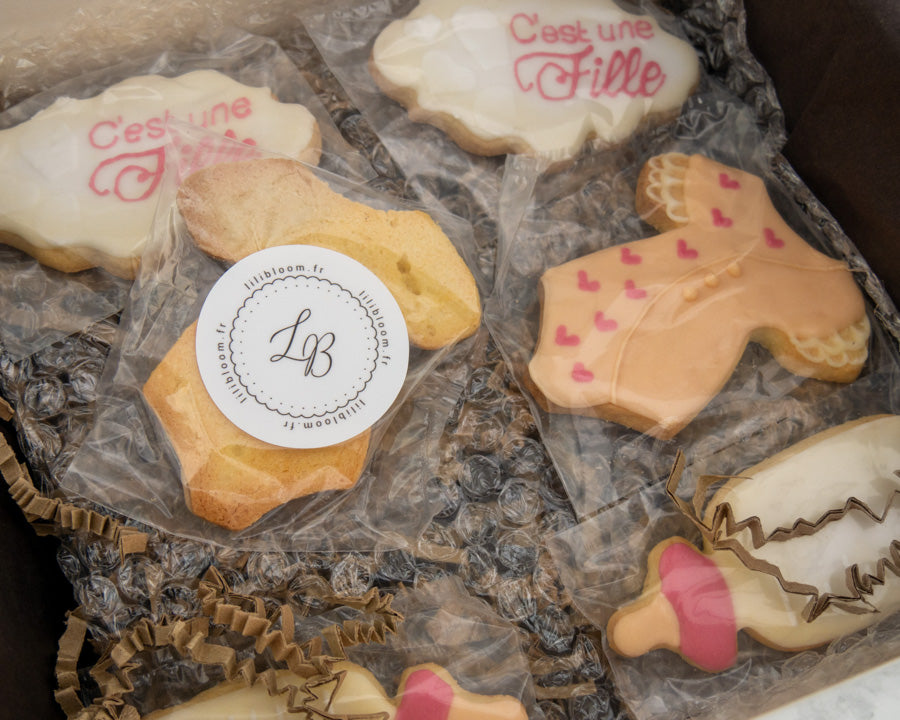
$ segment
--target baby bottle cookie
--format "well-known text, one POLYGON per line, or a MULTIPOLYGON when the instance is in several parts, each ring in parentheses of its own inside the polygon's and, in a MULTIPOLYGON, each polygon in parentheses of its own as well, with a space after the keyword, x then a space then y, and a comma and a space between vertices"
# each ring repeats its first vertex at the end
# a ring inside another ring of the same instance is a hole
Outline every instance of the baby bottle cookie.
POLYGON ((541 279, 541 327, 529 374, 539 400, 551 411, 591 415, 608 419, 663 439, 671 438, 702 410, 729 379, 749 340, 764 345, 781 365, 795 374, 835 382, 850 382, 857 377, 867 357, 869 326, 863 298, 846 264, 815 251, 787 225, 774 209, 760 178, 702 157, 672 154, 650 159, 639 178, 636 206, 643 217, 663 231, 659 235, 602 250, 546 271, 541 279))
POLYGON ((657 545, 648 556, 648 572, 641 597, 612 615, 607 628, 609 644, 619 654, 632 657, 664 647, 700 668, 714 673, 731 667, 736 659, 738 630, 775 649, 795 651, 816 647, 863 628, 900 609, 900 474, 900 416, 874 416, 833 428, 796 445, 727 481, 709 502, 701 524, 708 548, 702 552, 682 538, 671 538, 657 545))

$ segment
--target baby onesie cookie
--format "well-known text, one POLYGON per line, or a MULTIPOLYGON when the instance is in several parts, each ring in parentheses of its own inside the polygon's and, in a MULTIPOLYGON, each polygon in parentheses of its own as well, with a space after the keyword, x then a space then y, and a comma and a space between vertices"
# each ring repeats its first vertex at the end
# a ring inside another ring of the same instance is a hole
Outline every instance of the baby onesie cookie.
POLYGON ((189 702, 150 714, 145 720, 198 720, 215 717, 224 720, 279 720, 298 717, 340 718, 346 720, 527 720, 527 713, 519 701, 509 696, 489 696, 472 693, 460 687, 447 670, 434 664, 424 664, 409 668, 403 674, 396 697, 390 698, 372 673, 362 666, 342 660, 334 665, 334 677, 323 683, 307 682, 288 671, 278 671, 277 678, 279 687, 291 684, 302 688, 294 703, 303 708, 303 712, 288 712, 288 694, 271 696, 262 682, 250 687, 240 681, 229 682, 200 694, 189 702))
POLYGON ((708 548, 702 553, 682 538, 670 538, 653 549, 648 559, 648 575, 641 598, 615 613, 607 625, 610 645, 618 654, 634 657, 661 647, 674 651, 699 668, 715 673, 733 666, 737 651, 736 633, 741 629, 765 645, 791 652, 815 647, 868 626, 900 608, 900 502, 900 416, 867 417, 820 433, 731 478, 710 500, 703 517, 708 548))
POLYGON ((129 78, 88 99, 61 98, 22 124, 0 131, 0 241, 29 253, 45 265, 70 273, 98 266, 125 278, 133 275, 152 222, 165 162, 166 123, 170 117, 189 122, 245 143, 218 147, 213 143, 195 148, 191 161, 199 168, 214 161, 259 155, 255 146, 311 162, 319 160, 320 136, 315 118, 304 106, 277 102, 267 88, 248 87, 214 70, 198 70, 173 78, 152 75, 129 78))
POLYGON ((575 155, 585 141, 592 138, 615 144, 627 138, 647 116, 676 113, 699 80, 699 63, 691 45, 663 30, 652 16, 626 13, 611 0, 563 0, 555 3, 515 0, 488 0, 475 4, 452 0, 424 0, 407 16, 388 25, 376 39, 370 59, 370 72, 382 91, 406 107, 411 119, 437 125, 465 150, 486 156, 510 152, 540 155, 560 162, 575 155))
POLYGON ((290 244, 314 245, 339 252, 361 262, 384 283, 398 303, 406 321, 410 341, 420 347, 433 350, 473 334, 481 320, 480 299, 474 277, 444 232, 426 213, 418 211, 383 211, 348 199, 332 190, 301 164, 283 159, 263 159, 212 166, 190 175, 179 189, 178 207, 197 246, 210 255, 233 262, 264 248, 290 244))
POLYGON ((540 281, 542 310, 539 338, 528 372, 539 400, 551 411, 591 415, 608 419, 663 439, 671 438, 702 410, 729 379, 749 340, 764 345, 781 365, 795 374, 837 383, 856 379, 867 357, 869 327, 863 297, 846 265, 814 250, 787 225, 773 207, 761 178, 700 156, 664 155, 649 160, 638 183, 637 209, 664 233, 595 252, 546 271, 540 281))
POLYGON ((239 429, 224 416, 210 397, 202 381, 196 358, 196 324, 185 331, 154 370, 143 387, 143 395, 159 419, 180 462, 186 501, 189 509, 198 516, 230 530, 246 528, 272 509, 292 499, 317 492, 351 488, 361 476, 367 454, 370 434, 368 430, 344 443, 316 449, 292 449, 275 446, 257 439, 239 429))

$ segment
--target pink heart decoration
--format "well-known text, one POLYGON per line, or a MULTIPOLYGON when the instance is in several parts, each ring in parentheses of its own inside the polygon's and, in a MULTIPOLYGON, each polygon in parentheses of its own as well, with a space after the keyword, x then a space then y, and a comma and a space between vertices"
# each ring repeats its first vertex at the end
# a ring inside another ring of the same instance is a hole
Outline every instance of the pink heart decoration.
POLYGON ((642 258, 639 254, 633 253, 628 247, 623 247, 621 250, 621 263, 628 265, 636 265, 642 263, 642 258))
POLYGON ((724 216, 719 208, 713 208, 711 212, 714 226, 719 227, 727 228, 732 226, 733 222, 731 218, 724 216))
POLYGON ((576 362, 571 373, 573 381, 584 383, 590 382, 594 379, 594 375, 591 371, 587 370, 581 362, 576 362))
POLYGON ((732 178, 726 173, 719 173, 719 183, 722 188, 727 189, 738 189, 740 186, 740 182, 732 178))
POLYGON ((633 299, 641 299, 646 297, 646 290, 637 287, 632 279, 625 282, 626 297, 633 299))
POLYGON ((602 332, 608 332, 615 331, 618 327, 617 321, 613 319, 608 319, 604 317, 604 313, 602 311, 598 311, 595 315, 594 322, 596 329, 602 332))
POLYGON ((765 228, 764 231, 765 242, 770 247, 776 249, 782 248, 785 244, 784 240, 776 236, 775 232, 770 228, 765 228))
POLYGON ((578 286, 580 290, 591 292, 597 292, 600 288, 600 283, 596 280, 590 280, 585 270, 578 270, 578 286))
POLYGON ((698 256, 698 251, 695 249, 688 246, 685 239, 682 238, 677 240, 677 253, 679 258, 684 259, 696 259, 698 256))
POLYGON ((577 346, 580 342, 580 338, 574 334, 568 335, 565 325, 560 325, 557 327, 555 340, 557 345, 564 346, 577 346))

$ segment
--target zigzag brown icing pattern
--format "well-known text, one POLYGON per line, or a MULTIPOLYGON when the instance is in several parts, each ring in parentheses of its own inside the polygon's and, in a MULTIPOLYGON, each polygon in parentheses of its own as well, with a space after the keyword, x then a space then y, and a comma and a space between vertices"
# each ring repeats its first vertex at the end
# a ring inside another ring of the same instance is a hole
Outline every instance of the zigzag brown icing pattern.
MULTIPOLYGON (((733 535, 745 530, 750 531, 753 547, 757 549, 770 542, 780 542, 816 533, 829 523, 837 521, 853 511, 859 511, 876 523, 883 523, 900 491, 895 489, 886 503, 883 513, 879 515, 858 498, 849 497, 841 509, 832 509, 813 522, 799 518, 790 528, 780 527, 766 535, 758 515, 739 520, 728 502, 717 505, 709 522, 704 522, 701 509, 710 487, 719 482, 736 479, 749 479, 741 476, 727 476, 705 475, 699 478, 690 504, 675 495, 684 469, 685 459, 680 450, 666 483, 666 493, 680 511, 697 527, 706 543, 714 550, 731 550, 747 568, 773 576, 785 592, 812 596, 802 615, 810 623, 831 606, 856 614, 879 611, 866 597, 873 595, 874 587, 884 585, 888 571, 900 578, 900 537, 890 544, 887 555, 878 559, 874 573, 862 572, 857 563, 846 568, 847 582, 850 593, 846 595, 824 592, 813 585, 786 580, 778 566, 754 557, 733 535)), ((900 469, 894 472, 900 478, 900 469)))

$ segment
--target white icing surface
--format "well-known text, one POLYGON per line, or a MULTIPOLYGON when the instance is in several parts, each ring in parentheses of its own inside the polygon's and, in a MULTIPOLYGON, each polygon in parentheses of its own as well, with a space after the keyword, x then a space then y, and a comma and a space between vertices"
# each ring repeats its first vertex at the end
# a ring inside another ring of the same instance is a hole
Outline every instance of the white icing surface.
POLYGON ((848 497, 856 497, 881 515, 892 492, 900 489, 900 478, 893 473, 900 468, 900 416, 886 416, 861 424, 857 424, 774 462, 766 463, 752 473, 752 479, 733 484, 730 491, 717 496, 716 502, 729 501, 739 519, 758 515, 766 535, 781 526, 790 526, 800 517, 813 523, 827 511, 842 508, 848 497))
POLYGON ((457 0, 423 0, 407 18, 391 23, 376 40, 372 56, 378 71, 393 85, 415 89, 419 106, 426 110, 449 114, 486 142, 515 136, 534 151, 556 159, 572 156, 589 135, 614 143, 627 137, 646 114, 677 110, 699 79, 699 65, 691 45, 662 30, 651 16, 627 14, 609 0, 565 0, 551 4, 532 0, 486 0, 476 6, 462 4, 457 0), (511 97, 509 102, 488 104, 486 96, 511 97), (470 88, 460 80, 469 72, 478 82, 470 88), (620 69, 608 78, 607 69, 619 62, 620 69), (441 63, 434 62, 435 53, 440 53, 441 63), (625 59, 634 60, 629 71, 625 59))
POLYGON ((297 157, 316 139, 315 119, 304 106, 276 102, 269 89, 248 87, 216 71, 199 70, 171 79, 155 76, 134 77, 112 86, 98 96, 80 101, 64 96, 23 124, 0 131, 0 229, 20 236, 34 246, 91 248, 118 259, 139 256, 152 222, 163 166, 160 156, 165 143, 165 120, 169 115, 285 155, 297 157))
POLYGON ((834 521, 823 524, 813 534, 797 536, 785 541, 772 540, 757 548, 753 548, 749 529, 734 535, 754 557, 777 565, 787 580, 815 585, 820 591, 845 595, 850 592, 846 570, 856 564, 862 573, 876 574, 878 559, 890 556, 890 544, 900 537, 900 496, 893 498, 900 489, 900 477, 894 474, 900 467, 900 416, 886 416, 828 433, 822 441, 801 446, 799 450, 767 463, 744 479, 732 481, 712 500, 713 505, 729 501, 737 520, 758 516, 766 536, 780 527, 790 529, 799 518, 813 524, 829 511, 842 510, 850 497, 865 503, 878 518, 886 514, 884 522, 878 522, 861 510, 853 509, 834 521))

